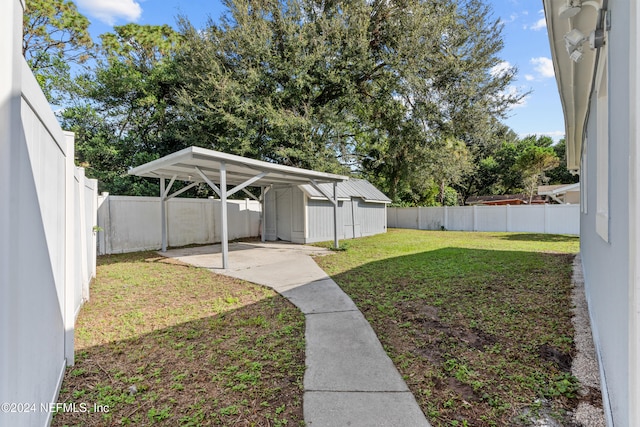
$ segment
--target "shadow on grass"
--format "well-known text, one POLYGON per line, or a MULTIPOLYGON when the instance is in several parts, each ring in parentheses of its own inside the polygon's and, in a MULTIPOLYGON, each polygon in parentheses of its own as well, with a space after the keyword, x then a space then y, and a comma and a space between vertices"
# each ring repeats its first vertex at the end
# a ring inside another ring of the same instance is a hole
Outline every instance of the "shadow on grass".
POLYGON ((285 425, 300 425, 302 421, 302 384, 304 372, 304 316, 284 298, 258 286, 169 261, 167 266, 151 252, 110 256, 107 263, 101 262, 97 280, 92 291, 92 300, 83 307, 76 328, 76 365, 67 369, 58 402, 89 408, 89 412, 77 411, 62 412, 54 416, 52 426, 75 425, 92 426, 115 425, 285 425), (168 272, 192 281, 191 288, 181 288, 173 275, 167 279, 168 272), (140 283, 132 282, 123 266, 139 275, 147 274, 140 283))
MULTIPOLYGON (((577 406, 575 379, 570 375, 573 329, 571 322, 571 263, 574 255, 519 251, 487 250, 450 247, 375 261, 331 275, 365 315, 409 386, 432 425, 529 425, 526 419, 519 419, 524 408, 540 406, 541 398, 557 411, 577 406)), ((330 256, 316 260, 330 271, 332 260, 330 256)), ((334 255, 337 264, 341 256, 347 255, 334 255)))
MULTIPOLYGON (((142 252, 135 252, 101 255, 97 256, 97 267, 106 266, 114 264, 130 262, 139 262, 143 263, 156 262, 167 262, 168 259, 160 255, 155 251, 144 251, 142 252)), ((189 266, 183 263, 182 262, 182 266, 189 266)))
POLYGON ((533 233, 519 233, 515 234, 510 234, 499 237, 503 240, 514 241, 524 241, 547 242, 571 242, 578 241, 580 237, 572 235, 568 235, 533 233))

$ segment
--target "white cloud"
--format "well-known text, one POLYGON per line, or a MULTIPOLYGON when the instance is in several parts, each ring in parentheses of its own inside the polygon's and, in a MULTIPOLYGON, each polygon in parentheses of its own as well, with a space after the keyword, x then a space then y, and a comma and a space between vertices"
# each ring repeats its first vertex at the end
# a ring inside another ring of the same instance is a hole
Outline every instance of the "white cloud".
POLYGON ((555 76, 554 71, 553 64, 551 59, 546 57, 539 57, 533 58, 530 61, 534 66, 535 71, 543 78, 551 78, 555 76))
POLYGON ((540 10, 537 15, 541 15, 541 18, 537 20, 534 24, 528 25, 524 25, 524 29, 527 30, 539 31, 545 29, 546 29, 546 22, 544 14, 544 10, 540 10))
POLYGON ((533 75, 529 74, 525 74, 524 77, 527 81, 531 81, 535 80, 535 77, 533 75))
POLYGON ((545 18, 542 18, 537 21, 535 21, 537 22, 528 28, 535 31, 537 31, 547 28, 546 27, 546 22, 545 18))
POLYGON ((87 15, 94 17, 103 22, 109 25, 114 25, 118 19, 122 19, 128 22, 134 22, 138 20, 142 13, 142 9, 139 3, 134 0, 77 0, 78 6, 86 11, 87 15))
POLYGON ((490 69, 490 75, 495 77, 499 77, 510 71, 512 69, 512 65, 507 61, 503 61, 494 66, 490 69))

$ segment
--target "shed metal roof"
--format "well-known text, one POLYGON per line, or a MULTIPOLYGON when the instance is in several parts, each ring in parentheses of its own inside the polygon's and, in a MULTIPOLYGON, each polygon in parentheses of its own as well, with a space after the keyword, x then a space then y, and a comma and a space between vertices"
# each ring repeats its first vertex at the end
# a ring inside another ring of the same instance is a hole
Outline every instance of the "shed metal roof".
POLYGON ((328 183, 344 181, 350 179, 346 176, 281 165, 229 154, 213 150, 192 146, 127 171, 131 175, 146 177, 173 179, 192 182, 206 182, 195 168, 200 169, 212 182, 219 182, 220 176, 220 166, 223 162, 226 167, 226 176, 227 184, 234 185, 239 185, 260 174, 265 173, 263 177, 251 182, 251 186, 266 186, 274 184, 305 184, 313 180, 319 183, 328 183))
MULTIPOLYGON (((368 202, 385 203, 391 203, 390 199, 368 181, 363 179, 352 179, 337 183, 337 196, 338 200, 349 200, 353 197, 361 198, 368 202)), ((304 193, 309 197, 313 199, 320 199, 327 200, 324 195, 310 184, 305 184, 299 186, 304 193)), ((333 192, 332 184, 319 184, 319 186, 329 194, 333 192)))

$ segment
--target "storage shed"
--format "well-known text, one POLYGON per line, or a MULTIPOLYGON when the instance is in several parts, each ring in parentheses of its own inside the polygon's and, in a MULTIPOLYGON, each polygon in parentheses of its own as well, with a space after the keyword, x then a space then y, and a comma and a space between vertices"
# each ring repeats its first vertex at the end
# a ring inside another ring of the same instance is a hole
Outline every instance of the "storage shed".
MULTIPOLYGON (((265 193, 264 208, 264 227, 266 240, 282 240, 297 243, 309 243, 332 240, 334 232, 333 217, 333 205, 322 193, 333 194, 333 183, 323 183, 315 187, 309 184, 277 186, 270 187, 265 193)), ((387 226, 386 205, 392 201, 369 182, 361 179, 351 179, 337 183, 338 213, 338 238, 344 239, 367 236, 386 232, 387 226)))

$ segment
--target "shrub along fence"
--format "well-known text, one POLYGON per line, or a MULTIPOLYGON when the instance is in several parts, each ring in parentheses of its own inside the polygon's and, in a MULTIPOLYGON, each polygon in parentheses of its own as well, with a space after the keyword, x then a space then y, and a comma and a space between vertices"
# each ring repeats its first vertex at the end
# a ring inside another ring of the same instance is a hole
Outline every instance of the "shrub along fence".
MULTIPOLYGON (((159 197, 112 196, 105 192, 98 199, 98 254, 119 253, 158 249, 161 247, 161 210, 159 197)), ((175 197, 167 201, 167 237, 169 246, 183 246, 191 244, 209 244, 221 242, 220 199, 196 199, 175 197)), ((253 200, 228 200, 228 235, 230 240, 258 236, 260 232, 260 202, 253 200)))
POLYGON ((387 213, 387 221, 388 227, 427 230, 477 231, 500 232, 523 232, 557 234, 571 234, 580 235, 580 205, 552 205, 508 206, 465 206, 443 207, 417 207, 405 208, 389 207, 387 213))

